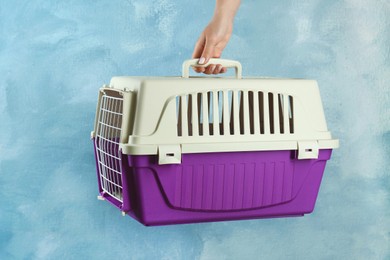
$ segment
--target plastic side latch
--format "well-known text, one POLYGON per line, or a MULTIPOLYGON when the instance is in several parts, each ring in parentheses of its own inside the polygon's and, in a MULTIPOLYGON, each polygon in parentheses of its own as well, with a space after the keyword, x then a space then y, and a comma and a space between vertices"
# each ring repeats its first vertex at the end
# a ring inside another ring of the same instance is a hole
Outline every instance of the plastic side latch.
POLYGON ((160 145, 158 148, 158 161, 159 165, 166 164, 180 164, 181 162, 181 149, 180 145, 160 145))
POLYGON ((298 144, 298 159, 318 159, 319 151, 319 146, 317 141, 299 141, 298 144))

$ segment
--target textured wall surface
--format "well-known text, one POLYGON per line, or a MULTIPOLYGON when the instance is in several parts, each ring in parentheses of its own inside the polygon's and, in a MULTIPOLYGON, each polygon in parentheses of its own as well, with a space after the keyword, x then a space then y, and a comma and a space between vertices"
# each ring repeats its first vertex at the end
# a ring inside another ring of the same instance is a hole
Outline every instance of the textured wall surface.
POLYGON ((236 59, 242 62, 244 76, 300 77, 317 79, 320 85, 328 125, 334 136, 340 139, 341 147, 335 151, 327 166, 314 214, 301 218, 242 221, 145 228, 129 217, 122 218, 116 208, 96 200, 97 190, 93 150, 89 135, 92 129, 98 88, 116 75, 179 75, 182 61, 190 57, 196 39, 212 15, 214 6, 213 1, 124 0, 112 1, 105 0, 87 1, 0 0, 0 259, 7 259, 191 259, 390 259, 390 253, 390 44, 390 3, 384 0, 350 0, 244 1, 236 17, 234 34, 222 57, 236 59))

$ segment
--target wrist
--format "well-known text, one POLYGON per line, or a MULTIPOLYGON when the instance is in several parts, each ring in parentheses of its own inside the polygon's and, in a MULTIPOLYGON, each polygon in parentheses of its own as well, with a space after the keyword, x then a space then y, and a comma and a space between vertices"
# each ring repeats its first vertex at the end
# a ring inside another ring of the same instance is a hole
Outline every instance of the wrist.
POLYGON ((217 0, 214 14, 214 18, 219 19, 228 20, 232 22, 233 22, 236 13, 238 9, 240 4, 240 0, 217 0))

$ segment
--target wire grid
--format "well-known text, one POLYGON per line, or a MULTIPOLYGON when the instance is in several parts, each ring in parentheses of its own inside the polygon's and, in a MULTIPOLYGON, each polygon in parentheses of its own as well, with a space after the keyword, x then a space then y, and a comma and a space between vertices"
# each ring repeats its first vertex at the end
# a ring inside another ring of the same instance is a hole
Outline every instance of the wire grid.
POLYGON ((119 146, 122 120, 123 98, 110 96, 105 93, 102 97, 99 110, 97 133, 95 142, 96 146, 99 169, 100 181, 103 192, 108 194, 122 203, 123 201, 122 191, 123 193, 122 178, 121 159, 119 150, 119 146))

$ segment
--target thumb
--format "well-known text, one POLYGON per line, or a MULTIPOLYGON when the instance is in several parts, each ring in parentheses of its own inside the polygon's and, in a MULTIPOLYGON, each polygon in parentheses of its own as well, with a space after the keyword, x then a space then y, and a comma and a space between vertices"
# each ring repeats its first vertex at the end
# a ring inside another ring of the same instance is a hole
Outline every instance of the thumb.
POLYGON ((212 54, 213 56, 215 46, 214 46, 213 42, 209 41, 206 37, 205 45, 203 51, 201 55, 198 63, 202 65, 202 64, 206 64, 212 57, 212 54))

